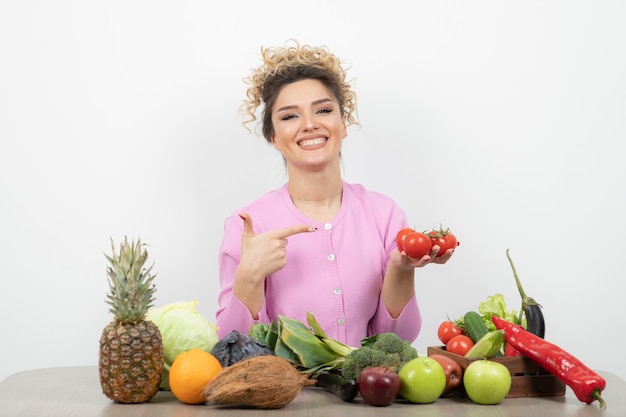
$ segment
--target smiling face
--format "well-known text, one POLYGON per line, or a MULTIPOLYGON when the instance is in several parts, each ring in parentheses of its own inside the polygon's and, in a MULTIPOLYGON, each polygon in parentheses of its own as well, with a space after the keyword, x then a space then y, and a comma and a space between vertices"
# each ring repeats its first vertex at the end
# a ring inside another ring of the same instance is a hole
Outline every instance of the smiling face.
POLYGON ((271 117, 274 130, 271 140, 276 149, 281 152, 287 163, 288 167, 304 169, 317 169, 325 165, 338 164, 343 139, 346 135, 346 121, 340 110, 339 104, 333 94, 322 82, 312 79, 306 79, 283 86, 274 104, 271 117))

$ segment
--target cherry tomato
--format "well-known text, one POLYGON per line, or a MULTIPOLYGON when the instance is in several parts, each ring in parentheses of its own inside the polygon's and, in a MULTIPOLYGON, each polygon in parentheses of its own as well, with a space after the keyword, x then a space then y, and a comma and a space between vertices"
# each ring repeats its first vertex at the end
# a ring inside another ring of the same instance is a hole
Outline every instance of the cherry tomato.
POLYGON ((440 247, 437 257, 443 256, 448 249, 452 249, 456 248, 459 244, 455 235, 451 233, 449 229, 445 230, 442 229, 438 230, 431 230, 428 234, 431 240, 432 245, 435 246, 436 245, 440 247))
POLYGON ((464 332, 461 328, 457 326, 451 320, 447 320, 442 322, 439 326, 438 331, 438 337, 441 342, 445 345, 447 345, 451 339, 455 336, 460 334, 464 334, 464 332))
POLYGON ((418 259, 430 253, 432 246, 430 237, 423 233, 419 232, 414 232, 409 234, 404 238, 403 245, 406 255, 414 259, 418 259))
POLYGON ((457 354, 463 356, 472 348, 474 344, 471 338, 464 334, 460 334, 455 336, 451 338, 446 346, 446 350, 451 353, 457 354))
POLYGON ((440 247, 440 249, 437 255, 437 257, 438 257, 445 252, 443 248, 445 245, 445 241, 442 235, 439 231, 435 230, 433 230, 427 233, 431 240, 432 247, 436 245, 440 247))
POLYGON ((403 242, 407 235, 412 233, 416 231, 415 230, 411 228, 407 227, 402 229, 397 233, 396 238, 396 242, 398 250, 398 251, 402 252, 404 249, 403 242))
POLYGON ((445 243, 444 244, 445 250, 441 249, 440 253, 443 254, 449 249, 453 249, 457 247, 459 243, 455 235, 450 232, 447 232, 443 237, 445 243))

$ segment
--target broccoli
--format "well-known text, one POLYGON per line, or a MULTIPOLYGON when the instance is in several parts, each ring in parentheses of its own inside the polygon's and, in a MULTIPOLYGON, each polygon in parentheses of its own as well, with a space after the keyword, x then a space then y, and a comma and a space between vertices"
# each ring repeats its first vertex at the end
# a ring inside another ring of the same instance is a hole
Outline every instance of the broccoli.
POLYGON ((385 333, 381 334, 378 334, 365 339, 361 342, 361 346, 369 346, 376 350, 380 350, 387 353, 400 355, 401 361, 405 362, 416 357, 417 355, 417 351, 409 342, 402 339, 394 333, 385 333))
POLYGON ((360 347, 354 350, 345 356, 342 368, 342 373, 345 378, 350 379, 357 380, 362 370, 368 367, 381 366, 391 369, 397 372, 405 363, 417 357, 417 351, 409 342, 402 339, 394 333, 383 333, 374 335, 362 340, 360 347))

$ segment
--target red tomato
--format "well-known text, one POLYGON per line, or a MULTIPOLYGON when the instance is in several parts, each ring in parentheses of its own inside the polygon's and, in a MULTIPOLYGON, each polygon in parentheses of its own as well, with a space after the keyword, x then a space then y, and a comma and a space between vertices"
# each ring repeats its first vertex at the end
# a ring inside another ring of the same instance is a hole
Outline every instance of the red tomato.
POLYGON ((442 254, 449 249, 453 249, 457 247, 459 243, 455 235, 448 231, 448 232, 444 234, 443 238, 445 243, 444 244, 445 250, 442 249, 440 252, 442 254))
POLYGON ((440 256, 446 251, 442 248, 445 246, 445 241, 442 234, 438 231, 437 230, 433 230, 429 232, 428 233, 429 238, 430 236, 432 246, 438 245, 440 249, 437 255, 438 258, 440 256))
POLYGON ((430 237, 423 233, 419 232, 414 232, 409 234, 404 238, 403 245, 406 255, 414 259, 418 259, 430 253, 432 246, 431 242, 430 237))
POLYGON ((457 335, 451 338, 446 346, 446 350, 451 353, 457 354, 463 356, 472 348, 474 344, 471 338, 463 334, 457 335))
POLYGON ((440 248, 437 257, 443 256, 448 249, 452 249, 456 248, 459 244, 455 235, 450 232, 448 228, 444 231, 445 230, 442 229, 438 230, 433 230, 427 233, 430 238, 433 246, 438 245, 440 248))
POLYGON ((450 340, 455 336, 460 334, 464 334, 464 332, 461 328, 457 326, 451 320, 446 320, 439 325, 438 332, 438 337, 441 342, 446 346, 450 340))
POLYGON ((402 229, 397 233, 396 240, 398 251, 402 252, 404 249, 403 243, 407 235, 412 233, 415 232, 414 229, 408 227, 402 229))

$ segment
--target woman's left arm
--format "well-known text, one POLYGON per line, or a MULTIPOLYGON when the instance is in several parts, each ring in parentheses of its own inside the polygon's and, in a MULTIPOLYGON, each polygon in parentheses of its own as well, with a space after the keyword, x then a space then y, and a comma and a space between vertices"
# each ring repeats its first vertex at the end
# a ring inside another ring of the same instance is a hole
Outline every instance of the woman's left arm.
POLYGON ((384 279, 377 313, 369 323, 368 335, 387 332, 394 332, 403 339, 413 342, 417 337, 421 329, 422 319, 415 292, 414 281, 415 269, 425 266, 433 259, 433 263, 445 263, 452 254, 452 250, 437 259, 434 252, 420 259, 412 259, 394 249, 391 255, 384 279))
POLYGON ((381 299, 390 315, 394 319, 398 318, 406 305, 414 295, 415 290, 414 281, 415 269, 423 267, 431 262, 443 264, 452 256, 453 250, 449 250, 443 256, 436 258, 439 247, 434 247, 430 254, 418 259, 409 258, 405 253, 394 250, 391 254, 388 266, 385 275, 381 292, 381 299))

